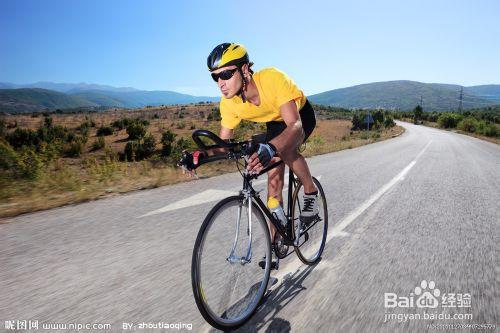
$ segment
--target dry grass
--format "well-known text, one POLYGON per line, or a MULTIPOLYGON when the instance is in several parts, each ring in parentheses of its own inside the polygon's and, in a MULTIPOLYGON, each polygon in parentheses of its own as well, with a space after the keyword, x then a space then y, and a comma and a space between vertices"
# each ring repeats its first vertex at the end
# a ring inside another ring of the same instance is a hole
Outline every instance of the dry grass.
MULTIPOLYGON (((83 155, 78 158, 60 158, 49 164, 36 181, 20 180, 10 181, 0 178, 0 217, 6 217, 110 196, 141 189, 153 188, 190 180, 181 170, 160 159, 136 162, 125 162, 117 160, 117 152, 123 151, 126 144, 127 135, 125 129, 105 138, 106 148, 94 152, 90 151, 93 142, 97 140, 95 127, 89 132, 89 139, 83 155)), ((119 110, 98 114, 53 115, 53 122, 74 129, 88 118, 92 119, 97 127, 110 124, 115 120, 126 117, 131 118, 140 117, 150 120, 148 131, 159 141, 164 130, 169 129, 179 136, 189 137, 194 128, 205 128, 218 133, 219 122, 215 121, 210 122, 200 119, 207 116, 215 104, 206 104, 197 106, 171 107, 130 111, 119 110), (181 111, 184 118, 179 118, 178 111, 181 111), (158 114, 158 120, 153 116, 158 114)), ((318 120, 318 124, 303 153, 305 157, 352 148, 393 137, 402 133, 405 129, 398 127, 382 131, 379 138, 363 138, 364 133, 350 131, 351 122, 346 120, 318 120)), ((204 178, 238 170, 233 162, 225 161, 205 165, 198 170, 199 176, 204 178)), ((28 115, 7 116, 7 123, 17 122, 19 127, 38 128, 43 121, 43 117, 34 118, 28 115)), ((248 130, 238 134, 248 137, 256 130, 248 130)), ((161 149, 159 142, 156 149, 161 149)))

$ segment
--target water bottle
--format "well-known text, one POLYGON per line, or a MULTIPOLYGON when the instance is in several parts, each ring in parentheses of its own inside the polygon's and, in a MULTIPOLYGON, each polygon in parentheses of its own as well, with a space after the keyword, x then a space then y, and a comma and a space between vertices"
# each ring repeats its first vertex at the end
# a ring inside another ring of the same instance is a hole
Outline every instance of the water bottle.
POLYGON ((280 204, 280 203, 277 199, 273 197, 269 197, 268 202, 268 206, 272 214, 275 218, 281 222, 282 226, 286 227, 287 221, 283 208, 280 204))

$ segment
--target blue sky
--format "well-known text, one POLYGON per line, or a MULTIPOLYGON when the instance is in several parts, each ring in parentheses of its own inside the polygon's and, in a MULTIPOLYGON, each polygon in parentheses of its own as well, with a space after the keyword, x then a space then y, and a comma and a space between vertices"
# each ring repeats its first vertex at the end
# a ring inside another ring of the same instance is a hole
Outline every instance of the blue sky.
POLYGON ((189 94, 215 96, 219 94, 206 69, 206 57, 215 45, 227 41, 239 42, 246 46, 257 70, 269 66, 277 67, 291 76, 307 95, 362 83, 403 79, 427 82, 451 83, 465 85, 500 83, 500 0, 458 1, 246 1, 151 1, 48 0, 44 1, 0 0, 0 82, 25 83, 44 81, 77 83, 82 82, 133 87, 146 90, 172 90, 189 94))

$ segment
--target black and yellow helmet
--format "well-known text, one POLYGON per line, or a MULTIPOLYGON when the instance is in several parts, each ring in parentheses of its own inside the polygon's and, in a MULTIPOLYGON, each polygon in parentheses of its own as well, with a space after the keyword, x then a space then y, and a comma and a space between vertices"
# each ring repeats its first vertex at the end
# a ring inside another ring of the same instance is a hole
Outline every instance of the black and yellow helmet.
POLYGON ((245 47, 243 45, 234 43, 222 43, 214 48, 210 54, 207 59, 207 64, 209 71, 213 71, 225 66, 238 65, 249 62, 249 57, 245 47))

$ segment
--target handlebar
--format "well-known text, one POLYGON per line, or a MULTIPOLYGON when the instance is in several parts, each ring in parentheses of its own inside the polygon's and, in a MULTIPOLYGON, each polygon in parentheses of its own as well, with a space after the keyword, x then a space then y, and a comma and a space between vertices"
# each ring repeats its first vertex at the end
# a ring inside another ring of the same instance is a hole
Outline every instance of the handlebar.
POLYGON ((197 144, 200 149, 205 150, 211 149, 214 148, 230 148, 234 146, 233 144, 226 142, 223 140, 218 136, 212 132, 207 130, 199 129, 201 130, 195 130, 192 135, 193 140, 197 144), (208 137, 218 145, 206 146, 200 138, 201 137, 208 137))
MULTIPOLYGON (((258 143, 265 143, 265 134, 261 134, 255 135, 249 140, 238 142, 231 142, 225 141, 209 130, 200 129, 194 131, 192 135, 193 140, 201 150, 206 152, 208 150, 218 148, 224 148, 229 150, 228 152, 216 154, 211 156, 208 156, 200 160, 196 166, 196 168, 204 164, 220 160, 229 159, 237 159, 252 155, 258 148, 258 143), (206 137, 213 141, 216 144, 207 146, 201 139, 201 137, 206 137)), ((269 166, 259 173, 255 178, 264 173, 265 173, 284 162, 280 161, 269 166)), ((184 155, 181 161, 188 156, 184 155)))

